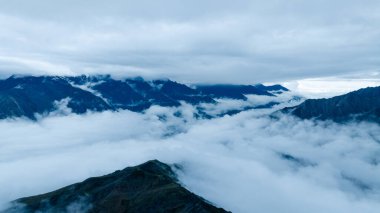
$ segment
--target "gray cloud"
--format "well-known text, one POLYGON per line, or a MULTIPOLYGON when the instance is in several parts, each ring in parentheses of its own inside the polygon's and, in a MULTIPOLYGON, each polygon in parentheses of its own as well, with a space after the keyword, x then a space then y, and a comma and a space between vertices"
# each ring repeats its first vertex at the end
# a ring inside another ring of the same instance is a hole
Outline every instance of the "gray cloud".
POLYGON ((0 155, 0 170, 4 172, 0 176, 0 204, 17 198, 46 192, 94 176, 106 174, 125 167, 139 164, 150 159, 158 159, 167 163, 179 163, 184 167, 179 173, 181 182, 189 189, 216 204, 234 212, 304 212, 306 208, 310 212, 377 212, 379 208, 380 190, 379 156, 380 150, 378 125, 362 123, 341 125, 328 122, 300 121, 288 116, 281 116, 277 119, 271 119, 266 115, 274 110, 256 110, 211 120, 197 120, 193 118, 193 106, 185 105, 179 108, 152 107, 144 115, 127 111, 65 116, 53 115, 42 119, 36 123, 21 120, 11 121, 0 121, 0 129, 7 130, 2 132, 0 155), (177 110, 181 111, 182 117, 173 116, 177 110))
POLYGON ((16 1, 3 1, 0 10, 0 25, 2 29, 0 36, 0 71, 3 76, 13 73, 62 74, 91 73, 111 73, 118 75, 164 76, 184 81, 196 82, 231 82, 248 83, 297 79, 301 78, 349 74, 359 74, 378 71, 379 58, 380 15, 380 3, 374 0, 356 1, 302 1, 298 0, 286 1, 189 1, 185 2, 169 0, 152 1, 62 1, 54 2, 43 0, 28 2, 16 1))

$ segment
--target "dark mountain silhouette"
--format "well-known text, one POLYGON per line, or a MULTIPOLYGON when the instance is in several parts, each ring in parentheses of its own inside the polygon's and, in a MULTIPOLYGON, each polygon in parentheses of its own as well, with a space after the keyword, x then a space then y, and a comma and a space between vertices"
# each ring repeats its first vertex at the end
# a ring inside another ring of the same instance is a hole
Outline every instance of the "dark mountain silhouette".
POLYGON ((105 76, 89 76, 69 77, 68 79, 75 85, 80 86, 84 86, 95 91, 105 99, 115 108, 124 109, 128 109, 134 111, 142 111, 148 108, 152 105, 169 106, 169 107, 176 106, 180 106, 179 100, 174 99, 166 94, 162 92, 160 88, 154 86, 151 82, 147 82, 140 78, 134 78, 122 80, 116 80, 111 78, 111 77, 107 75, 105 76))
POLYGON ((0 80, 0 119, 16 117, 25 117, 35 120, 37 114, 47 114, 57 109, 60 101, 67 98, 67 106, 74 113, 80 114, 89 111, 101 112, 99 111, 125 109, 138 112, 142 112, 153 105, 157 105, 167 107, 176 107, 181 105, 181 101, 189 104, 196 105, 203 103, 217 103, 214 98, 228 98, 246 100, 245 94, 250 94, 274 96, 269 90, 283 91, 287 89, 280 86, 268 87, 261 85, 256 86, 248 85, 207 85, 192 87, 169 80, 160 80, 146 81, 141 78, 131 78, 119 80, 111 78, 109 75, 87 76, 84 75, 80 76, 69 77, 49 76, 13 76, 4 80, 0 80))
POLYGON ((55 106, 54 105, 55 101, 59 101, 69 97, 70 99, 68 106, 75 113, 83 113, 88 110, 95 111, 103 111, 112 109, 112 107, 100 98, 87 91, 74 87, 64 79, 59 77, 24 77, 20 78, 16 77, 11 77, 7 79, 0 81, 0 119, 11 117, 19 117, 24 116, 35 120, 35 114, 42 114, 54 110, 55 106))
POLYGON ((145 100, 148 100, 150 105, 155 105, 171 107, 172 106, 180 106, 180 102, 178 100, 174 99, 161 91, 157 88, 154 87, 143 79, 141 78, 136 78, 134 79, 126 79, 126 83, 130 85, 134 90, 139 92, 139 94, 143 96, 145 100))
POLYGON ((169 80, 165 81, 159 80, 157 81, 153 81, 154 84, 159 87, 161 92, 176 100, 181 100, 191 104, 208 103, 216 103, 216 101, 211 98, 211 97, 207 95, 203 95, 200 91, 191 88, 185 85, 172 81, 169 80))
POLYGON ((361 89, 347 94, 326 99, 310 99, 295 107, 287 108, 283 110, 296 116, 303 119, 310 119, 331 120, 339 122, 343 122, 351 120, 366 121, 371 121, 380 122, 380 87, 368 87, 370 88, 361 89))
POLYGON ((256 88, 266 91, 270 92, 274 94, 280 94, 280 93, 289 91, 290 90, 286 88, 281 85, 278 84, 274 85, 266 86, 262 84, 259 84, 255 85, 256 88))
POLYGON ((261 85, 264 87, 259 88, 255 86, 249 85, 199 85, 195 88, 198 90, 203 94, 208 95, 214 98, 225 98, 236 99, 245 100, 248 98, 244 95, 254 94, 252 95, 258 95, 275 96, 267 90, 266 90, 265 86, 261 85))
POLYGON ((179 184, 175 174, 169 166, 154 159, 136 167, 129 167, 125 169, 105 176, 90 178, 82 182, 71 185, 49 193, 35 196, 18 199, 12 203, 12 207, 4 212, 23 212, 27 213, 42 212, 78 212, 101 213, 107 212, 114 213, 124 212, 133 213, 164 213, 168 212, 195 213, 219 213, 226 212, 223 208, 218 208, 184 188, 179 184))

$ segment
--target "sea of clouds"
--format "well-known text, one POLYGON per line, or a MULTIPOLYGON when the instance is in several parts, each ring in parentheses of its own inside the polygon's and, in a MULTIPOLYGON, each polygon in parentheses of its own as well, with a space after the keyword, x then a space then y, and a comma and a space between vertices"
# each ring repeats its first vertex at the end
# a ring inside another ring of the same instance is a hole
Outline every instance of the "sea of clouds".
MULTIPOLYGON (((90 177, 103 175, 130 166, 134 166, 152 159, 157 159, 165 163, 182 165, 182 169, 176 171, 182 184, 191 191, 203 197, 216 205, 236 213, 259 212, 345 212, 379 212, 380 206, 380 126, 376 124, 361 123, 338 124, 330 122, 302 121, 290 116, 273 112, 284 106, 280 105, 272 109, 256 109, 214 119, 196 119, 194 107, 186 104, 178 108, 152 107, 144 113, 136 113, 128 111, 93 113, 80 115, 56 113, 41 118, 36 122, 21 119, 0 121, 0 208, 6 208, 8 202, 21 197, 45 193, 90 177)), ((238 106, 238 102, 226 101, 219 106, 224 109, 229 105, 238 106)), ((217 109, 208 107, 208 111, 213 112, 217 109)))

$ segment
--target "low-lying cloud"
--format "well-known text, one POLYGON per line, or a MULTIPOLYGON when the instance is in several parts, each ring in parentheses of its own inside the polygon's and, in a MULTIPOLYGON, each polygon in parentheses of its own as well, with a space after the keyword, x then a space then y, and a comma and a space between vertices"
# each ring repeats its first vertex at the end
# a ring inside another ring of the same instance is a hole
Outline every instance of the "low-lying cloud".
POLYGON ((194 110, 192 106, 185 105, 179 108, 153 107, 143 114, 128 111, 96 113, 63 116, 53 115, 41 119, 37 122, 21 120, 0 120, 0 126, 2 138, 0 144, 0 201, 5 207, 7 202, 18 198, 47 192, 85 179, 89 177, 103 175, 128 166, 133 166, 151 159, 157 159, 167 163, 178 163, 184 167, 178 172, 181 182, 190 190, 215 204, 233 212, 306 212, 353 212, 377 212, 380 207, 380 129, 378 125, 365 123, 344 125, 327 122, 301 121, 290 116, 268 117, 274 109, 252 110, 235 115, 209 120, 196 120, 193 116, 194 110))

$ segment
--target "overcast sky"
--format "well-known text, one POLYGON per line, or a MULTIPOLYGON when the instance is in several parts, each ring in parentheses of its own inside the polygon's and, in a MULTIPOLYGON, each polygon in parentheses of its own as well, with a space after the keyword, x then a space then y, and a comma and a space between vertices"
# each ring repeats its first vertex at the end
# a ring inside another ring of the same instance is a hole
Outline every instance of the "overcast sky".
POLYGON ((44 0, 0 0, 0 76, 6 76, 12 74, 55 74, 108 73, 125 76, 136 75, 152 77, 167 77, 186 82, 223 82, 246 83, 287 81, 306 78, 315 78, 337 76, 355 76, 378 79, 380 68, 380 1, 376 0, 260 0, 241 1, 219 0, 193 0, 189 1, 171 0, 109 0, 105 1, 95 0, 62 0, 58 1, 44 0))

